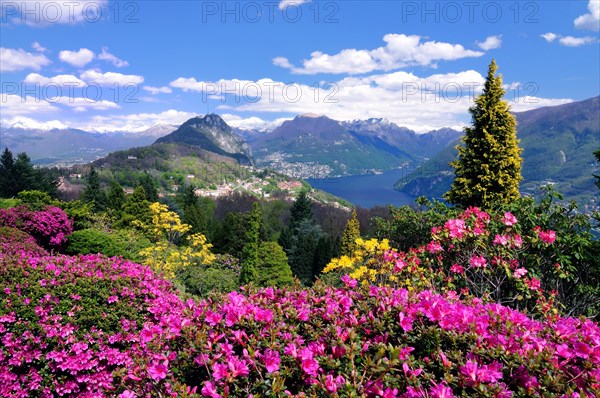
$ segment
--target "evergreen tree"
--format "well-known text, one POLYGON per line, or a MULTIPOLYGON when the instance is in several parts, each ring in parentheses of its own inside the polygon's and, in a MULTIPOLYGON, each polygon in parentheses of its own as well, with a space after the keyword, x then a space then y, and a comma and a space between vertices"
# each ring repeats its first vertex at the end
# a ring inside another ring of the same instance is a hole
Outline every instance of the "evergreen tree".
POLYGON ((94 166, 92 166, 88 175, 85 188, 83 192, 82 198, 84 202, 89 203, 93 203, 94 207, 96 211, 105 209, 106 201, 106 196, 103 190, 101 189, 100 178, 94 166))
POLYGON ((27 154, 23 152, 18 154, 14 164, 15 182, 15 190, 17 193, 25 190, 36 189, 37 181, 38 177, 40 177, 34 168, 30 158, 27 154))
POLYGON ((113 180, 110 185, 107 197, 107 208, 112 209, 115 213, 120 213, 127 199, 123 188, 117 181, 113 180))
POLYGON ((313 281, 318 276, 333 257, 333 243, 331 238, 326 234, 322 234, 319 239, 315 251, 313 263, 312 275, 313 281))
POLYGON ((290 209, 291 218, 290 223, 290 229, 293 230, 298 227, 303 220, 309 220, 314 223, 314 216, 312 208, 312 203, 309 198, 307 190, 304 189, 300 191, 294 203, 290 209))
POLYGON ((354 210, 351 218, 347 223, 341 239, 341 243, 340 254, 350 256, 355 252, 358 246, 355 241, 360 238, 360 224, 357 218, 356 210, 354 210))
POLYGON ((241 258, 243 247, 245 246, 247 235, 246 230, 247 220, 245 214, 237 212, 230 212, 225 215, 223 220, 217 228, 215 234, 213 241, 214 246, 213 251, 216 253, 223 254, 227 253, 237 258, 241 258))
POLYGON ((464 146, 458 146, 458 159, 450 164, 455 168, 455 179, 449 191, 444 196, 450 202, 465 207, 473 205, 485 208, 490 208, 495 205, 511 202, 520 197, 519 189, 519 183, 522 179, 521 172, 521 153, 516 136, 516 119, 510 112, 509 105, 503 98, 505 92, 502 86, 502 75, 496 76, 497 65, 492 59, 482 94, 476 98, 474 106, 470 108, 473 126, 466 128, 463 140, 464 146))
POLYGON ((262 242, 259 247, 258 254, 257 276, 256 283, 258 286, 267 287, 271 286, 280 287, 293 284, 293 279, 292 272, 288 263, 288 259, 282 247, 276 242, 262 242))
POLYGON ((247 223, 246 242, 242 251, 242 265, 240 277, 240 284, 247 284, 256 281, 257 277, 258 259, 258 255, 260 240, 260 232, 262 216, 260 208, 257 202, 254 202, 253 208, 248 217, 247 223))
POLYGON ((138 186, 131 195, 127 198, 123 207, 123 211, 121 219, 119 223, 120 226, 126 226, 130 225, 132 221, 137 220, 145 224, 149 224, 152 219, 152 214, 150 208, 151 203, 147 199, 143 187, 138 186))
POLYGON ((318 268, 315 264, 317 250, 319 246, 319 241, 324 236, 320 226, 315 224, 308 219, 304 219, 296 229, 291 239, 292 243, 291 248, 287 251, 289 260, 289 264, 293 274, 305 285, 310 285, 314 279, 314 269, 318 268))
POLYGON ((143 187, 144 191, 146 195, 146 199, 151 203, 158 202, 159 200, 158 192, 156 186, 154 179, 147 173, 144 173, 142 177, 140 178, 139 182, 139 186, 143 187))
POLYGON ((0 197, 6 198, 15 196, 19 191, 16 191, 15 170, 15 161, 12 153, 7 147, 5 149, 0 157, 0 197))

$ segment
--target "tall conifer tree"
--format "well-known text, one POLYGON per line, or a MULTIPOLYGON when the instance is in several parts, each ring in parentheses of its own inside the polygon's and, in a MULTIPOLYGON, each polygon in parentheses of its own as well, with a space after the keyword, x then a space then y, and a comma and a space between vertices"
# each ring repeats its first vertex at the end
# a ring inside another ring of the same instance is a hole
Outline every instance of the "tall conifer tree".
POLYGON ((466 127, 463 139, 464 146, 458 146, 458 159, 450 164, 455 168, 455 179, 450 190, 445 194, 445 198, 450 202, 463 207, 474 206, 489 208, 499 204, 510 202, 520 197, 519 184, 522 179, 521 172, 521 152, 516 135, 516 119, 510 112, 509 105, 503 98, 505 92, 502 86, 502 75, 496 75, 497 67, 496 63, 492 59, 482 94, 476 98, 474 106, 469 111, 472 117, 472 127, 466 127))

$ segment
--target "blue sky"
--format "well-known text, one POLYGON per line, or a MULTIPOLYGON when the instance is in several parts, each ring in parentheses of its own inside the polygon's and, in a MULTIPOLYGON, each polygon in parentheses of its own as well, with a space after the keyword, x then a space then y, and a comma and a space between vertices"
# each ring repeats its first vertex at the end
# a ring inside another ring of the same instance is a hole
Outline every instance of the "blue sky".
POLYGON ((516 112, 600 95, 600 1, 297 1, 131 1, 82 0, 2 1, 0 8, 1 121, 3 125, 25 125, 45 128, 65 126, 101 130, 140 130, 156 123, 179 124, 195 114, 220 113, 232 125, 261 126, 303 113, 324 114, 339 120, 381 117, 422 132, 441 127, 460 127, 469 122, 467 110, 482 84, 490 59, 495 58, 506 83, 507 97, 516 112))

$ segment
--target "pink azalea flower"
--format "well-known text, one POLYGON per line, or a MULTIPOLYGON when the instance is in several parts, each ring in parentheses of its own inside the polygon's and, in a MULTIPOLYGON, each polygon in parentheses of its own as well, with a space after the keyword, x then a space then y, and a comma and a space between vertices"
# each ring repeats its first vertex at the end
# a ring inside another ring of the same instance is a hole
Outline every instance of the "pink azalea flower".
POLYGON ((439 383, 441 384, 435 384, 430 390, 430 396, 433 398, 454 398, 454 396, 451 388, 445 384, 443 383, 439 383))
POLYGON ((455 264, 449 269, 453 272, 459 274, 463 274, 465 270, 464 271, 464 267, 458 264, 455 264))
POLYGON ((280 357, 278 352, 270 349, 267 349, 262 357, 263 362, 266 368, 268 373, 273 373, 278 371, 280 362, 281 362, 280 357))
POLYGON ((499 245, 506 246, 508 243, 508 237, 504 235, 502 235, 496 234, 496 235, 493 242, 494 245, 499 245))
POLYGON ((509 212, 505 212, 502 221, 506 226, 511 226, 516 224, 517 223, 517 219, 516 218, 513 214, 509 212))
POLYGON ((451 238, 459 239, 463 237, 466 232, 466 225, 464 220, 458 219, 451 219, 446 222, 444 226, 448 231, 451 238))
POLYGON ((313 358, 307 358, 302 360, 301 366, 305 373, 311 376, 317 376, 319 371, 319 363, 313 358))
POLYGON ((438 252, 443 251, 443 249, 441 245, 437 242, 435 241, 431 241, 427 246, 427 248, 428 252, 433 254, 438 252))
POLYGON ((121 393, 118 397, 121 398, 134 398, 136 397, 135 393, 129 390, 125 390, 125 391, 121 393))
POLYGON ((221 398, 221 395, 218 394, 215 384, 209 381, 206 381, 204 386, 201 391, 202 395, 206 397, 215 398, 221 398))
POLYGON ((514 278, 519 279, 525 275, 526 275, 528 271, 524 268, 519 268, 515 270, 513 274, 514 278))
POLYGON ((165 378, 166 378, 168 369, 167 368, 163 362, 159 363, 153 362, 151 366, 148 368, 148 372, 151 378, 157 381, 161 380, 165 378))
POLYGON ((338 388, 337 384, 334 379, 332 375, 331 374, 326 377, 325 386, 325 387, 328 392, 332 394, 336 392, 338 388))
POLYGON ((546 231, 539 231, 538 235, 541 240, 545 243, 547 244, 551 244, 556 240, 556 236, 554 231, 550 230, 546 231))
POLYGON ((485 268, 487 263, 487 262, 485 258, 486 257, 474 255, 470 258, 470 265, 475 268, 485 268))
POLYGON ((222 379, 227 378, 229 373, 227 365, 221 363, 215 362, 212 366, 213 373, 212 375, 215 380, 219 380, 222 379))

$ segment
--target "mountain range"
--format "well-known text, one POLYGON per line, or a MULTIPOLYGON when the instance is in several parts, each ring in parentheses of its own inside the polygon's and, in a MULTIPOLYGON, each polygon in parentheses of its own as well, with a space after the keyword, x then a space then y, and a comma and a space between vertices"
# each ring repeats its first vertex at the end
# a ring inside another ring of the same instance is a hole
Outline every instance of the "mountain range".
POLYGON ((298 178, 327 177, 378 172, 425 160, 440 151, 460 136, 460 132, 448 128, 427 134, 418 134, 408 129, 396 125, 384 119, 370 119, 365 121, 339 122, 324 116, 305 114, 284 122, 273 131, 260 134, 246 134, 257 165, 271 168, 298 178))
POLYGON ((68 165, 93 161, 115 151, 152 144, 155 140, 176 130, 177 126, 165 124, 157 124, 146 129, 134 133, 117 131, 113 132, 98 132, 69 128, 44 129, 38 128, 30 128, 26 125, 20 124, 15 124, 10 126, 1 126, 0 131, 0 147, 7 147, 14 153, 26 152, 35 163, 41 165, 68 165))

